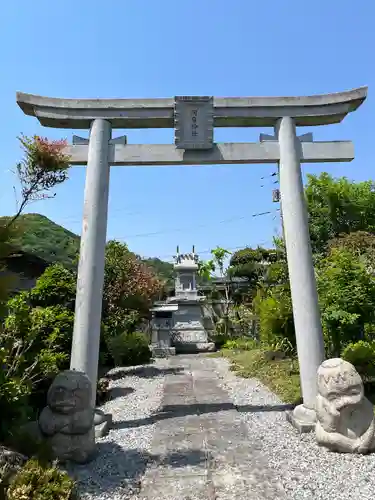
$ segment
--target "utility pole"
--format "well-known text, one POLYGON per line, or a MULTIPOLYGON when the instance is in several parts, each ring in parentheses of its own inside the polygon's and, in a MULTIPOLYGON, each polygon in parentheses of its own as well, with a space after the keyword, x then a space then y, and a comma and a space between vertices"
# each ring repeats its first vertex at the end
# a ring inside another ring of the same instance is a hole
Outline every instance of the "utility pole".
MULTIPOLYGON (((280 217, 281 221, 282 237, 283 241, 285 241, 284 224, 283 218, 282 203, 280 192, 279 188, 273 190, 272 195, 272 199, 274 203, 279 203, 280 209, 280 217)), ((278 181, 280 184, 280 166, 278 161, 277 166, 277 173, 278 181)))
MULTIPOLYGON (((279 197, 280 215, 281 225, 282 233, 282 237, 284 244, 285 242, 285 238, 284 223, 282 205, 282 200, 280 194, 280 190, 279 192, 279 197)), ((278 176, 279 186, 280 184, 280 164, 279 162, 277 163, 278 169, 278 176)))

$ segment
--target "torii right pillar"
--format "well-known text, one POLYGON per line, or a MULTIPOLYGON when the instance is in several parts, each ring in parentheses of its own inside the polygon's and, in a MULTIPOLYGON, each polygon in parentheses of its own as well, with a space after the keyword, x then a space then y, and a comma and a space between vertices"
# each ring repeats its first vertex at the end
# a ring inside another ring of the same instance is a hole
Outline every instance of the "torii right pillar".
POLYGON ((279 120, 275 130, 279 143, 280 152, 279 173, 280 181, 281 203, 283 211, 284 234, 287 257, 298 356, 303 403, 295 408, 293 412, 288 413, 288 420, 301 432, 306 432, 314 429, 316 417, 315 409, 317 374, 317 369, 324 359, 325 353, 317 291, 309 232, 307 207, 305 200, 300 161, 301 155, 301 144, 296 134, 296 127, 292 117, 284 117, 279 120))

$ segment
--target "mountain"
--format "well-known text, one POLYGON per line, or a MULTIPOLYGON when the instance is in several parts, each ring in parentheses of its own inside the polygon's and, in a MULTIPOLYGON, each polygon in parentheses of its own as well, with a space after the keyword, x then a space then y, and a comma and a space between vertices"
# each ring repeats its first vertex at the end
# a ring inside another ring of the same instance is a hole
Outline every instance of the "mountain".
MULTIPOLYGON (((55 223, 43 215, 37 214, 25 214, 20 216, 17 221, 17 225, 19 229, 12 241, 12 245, 16 248, 28 253, 36 256, 50 263, 60 262, 67 267, 75 267, 78 261, 78 257, 80 242, 80 237, 74 233, 55 223)), ((171 283, 173 275, 173 265, 156 258, 141 258, 142 261, 154 270, 155 274, 171 283)), ((10 218, 7 217, 0 217, 0 223, 10 218)))
POLYGON ((168 285, 173 286, 174 282, 174 267, 172 263, 166 262, 154 257, 155 258, 142 258, 141 260, 148 266, 152 268, 157 275, 166 281, 168 285))
MULTIPOLYGON (((80 238, 79 236, 71 232, 42 215, 38 214, 25 214, 20 216, 17 222, 18 230, 12 240, 12 246, 16 247, 25 252, 35 255, 49 263, 59 262, 68 267, 72 267, 76 265, 79 250, 80 238)), ((5 221, 8 217, 2 217, 0 220, 5 221)))

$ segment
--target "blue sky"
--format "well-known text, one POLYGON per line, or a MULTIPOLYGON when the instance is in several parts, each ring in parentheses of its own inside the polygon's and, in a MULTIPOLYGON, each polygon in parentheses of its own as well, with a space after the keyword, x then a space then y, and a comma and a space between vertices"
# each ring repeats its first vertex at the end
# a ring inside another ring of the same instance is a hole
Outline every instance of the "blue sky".
MULTIPOLYGON (((336 176, 345 175, 357 181, 372 178, 375 166, 372 89, 375 85, 375 66, 373 62, 375 3, 371 0, 315 0, 311 2, 292 0, 262 2, 249 0, 195 0, 174 2, 170 0, 131 0, 112 2, 93 0, 54 2, 43 0, 37 2, 15 1, 2 3, 0 19, 1 61, 0 103, 3 116, 1 133, 0 214, 7 215, 15 211, 14 177, 11 171, 21 154, 17 138, 20 133, 70 139, 73 132, 42 128, 34 118, 24 116, 15 101, 16 90, 54 97, 170 97, 177 95, 249 96, 264 95, 302 95, 340 91, 369 84, 370 94, 364 105, 340 124, 300 131, 313 131, 315 140, 354 140, 356 159, 351 163, 303 166, 304 173, 318 173, 325 170, 336 176)), ((126 241, 132 250, 142 255, 155 256, 170 260, 178 243, 182 251, 189 251, 192 244, 205 259, 207 250, 218 245, 228 248, 270 244, 279 224, 279 215, 272 201, 273 178, 269 177, 276 167, 271 165, 112 168, 109 209, 108 237, 126 241), (256 217, 252 214, 267 211, 274 214, 256 217)), ((71 172, 69 181, 58 189, 56 198, 31 205, 27 211, 41 213, 76 233, 80 234, 85 170, 77 166, 71 172)), ((172 143, 173 130, 118 131, 114 135, 127 134, 129 143, 172 143)), ((215 129, 215 141, 257 141, 261 129, 215 129)))

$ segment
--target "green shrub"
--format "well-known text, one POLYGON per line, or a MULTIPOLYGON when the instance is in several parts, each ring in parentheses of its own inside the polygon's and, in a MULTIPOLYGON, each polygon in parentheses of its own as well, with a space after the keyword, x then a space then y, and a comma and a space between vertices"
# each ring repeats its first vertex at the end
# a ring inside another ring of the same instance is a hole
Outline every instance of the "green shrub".
POLYGON ((9 313, 5 323, 5 330, 0 336, 0 345, 13 354, 7 356, 16 358, 17 362, 8 363, 8 367, 12 368, 12 377, 25 380, 27 375, 28 382, 34 387, 44 379, 50 379, 67 366, 69 359, 71 344, 73 324, 73 313, 61 306, 54 306, 43 308, 29 308, 24 297, 16 297, 8 302, 9 313))
POLYGON ((0 333, 0 361, 2 369, 0 373, 0 410, 2 416, 0 426, 0 439, 12 432, 12 428, 17 426, 40 409, 45 403, 45 396, 52 378, 62 369, 67 367, 70 352, 73 324, 73 313, 62 306, 37 307, 33 308, 29 305, 28 294, 22 293, 7 302, 8 313, 4 328, 0 333))
POLYGON ((6 498, 9 500, 72 500, 78 498, 75 489, 74 481, 70 478, 66 472, 59 470, 55 464, 47 465, 35 459, 30 459, 14 477, 8 489, 6 498))
POLYGON ((10 299, 7 303, 7 310, 8 314, 5 321, 5 331, 13 335, 19 339, 24 339, 28 334, 31 327, 30 314, 32 309, 29 303, 29 296, 27 292, 23 292, 10 299))
POLYGON ((327 356, 337 357, 347 344, 364 340, 365 330, 365 325, 374 322, 375 300, 375 281, 373 277, 359 260, 358 256, 345 249, 333 248, 327 256, 320 262, 317 274, 317 281, 322 317, 322 322, 325 336, 327 356))
POLYGON ((230 341, 230 337, 228 334, 217 332, 215 332, 211 337, 212 342, 214 342, 217 349, 221 349, 225 344, 229 339, 230 341))
POLYGON ((375 324, 373 323, 365 323, 364 326, 364 335, 365 339, 370 340, 375 340, 375 324))
POLYGON ((0 363, 1 367, 0 372, 0 441, 3 442, 5 438, 11 434, 13 427, 27 420, 31 413, 31 410, 28 405, 28 399, 31 392, 31 385, 26 378, 21 377, 19 371, 19 365, 21 356, 16 357, 16 353, 19 352, 16 346, 2 345, 0 348, 0 363))
POLYGON ((68 307, 72 309, 75 300, 76 286, 76 277, 73 272, 65 268, 60 264, 55 264, 48 267, 42 275, 37 281, 36 285, 32 290, 30 294, 30 299, 33 306, 39 306, 44 307, 58 305, 68 307))
POLYGON ((46 349, 54 352, 57 356, 57 370, 63 367, 65 359, 70 353, 74 316, 72 312, 64 307, 59 305, 53 306, 32 308, 29 304, 27 294, 22 293, 8 301, 8 315, 5 322, 5 334, 19 341, 30 344, 27 353, 28 359, 34 361, 37 355, 46 349))
POLYGON ((296 345, 292 307, 290 291, 282 286, 275 286, 263 294, 260 290, 254 300, 254 307, 256 315, 259 319, 259 339, 262 343, 271 347, 281 342, 285 339, 294 347, 296 345))
POLYGON ((254 331, 254 327, 255 317, 253 312, 251 308, 245 305, 238 305, 230 308, 229 313, 229 317, 230 321, 233 326, 236 333, 240 335, 244 336, 248 335, 254 331))
POLYGON ((39 371, 47 375, 51 374, 53 375, 65 367, 69 357, 71 346, 74 318, 74 314, 68 309, 59 305, 44 307, 31 307, 28 302, 28 298, 27 294, 22 293, 8 301, 8 315, 5 322, 5 327, 4 334, 7 339, 13 338, 15 342, 21 342, 29 347, 25 350, 25 363, 29 362, 31 365, 38 358, 38 363, 39 371))
POLYGON ((134 310, 124 309, 117 307, 112 307, 110 313, 103 319, 102 326, 100 348, 100 364, 107 366, 114 366, 116 363, 111 353, 110 345, 113 338, 120 336, 125 332, 129 334, 135 332, 141 321, 141 317, 138 311, 134 310))
POLYGON ((35 458, 41 461, 51 461, 53 457, 53 452, 50 443, 41 436, 38 424, 36 420, 34 420, 16 428, 12 429, 12 433, 6 436, 4 443, 8 448, 14 450, 28 458, 35 458))
POLYGON ((341 354, 342 358, 347 361, 354 365, 360 375, 365 378, 371 378, 375 376, 375 342, 359 341, 355 343, 351 343, 345 347, 341 354))
POLYGON ((289 339, 287 338, 278 338, 274 340, 276 341, 265 343, 263 344, 263 348, 266 350, 276 351, 285 353, 288 356, 292 357, 296 357, 297 355, 297 350, 295 345, 291 343, 289 339))
POLYGON ((129 366, 148 363, 151 358, 151 352, 149 348, 149 342, 147 337, 142 333, 135 332, 133 333, 125 333, 125 332, 115 337, 108 340, 109 351, 114 360, 116 366, 129 366))
POLYGON ((106 338, 109 339, 121 335, 124 331, 130 333, 135 332, 137 327, 140 323, 141 319, 140 313, 136 310, 123 309, 119 307, 113 307, 108 315, 105 319, 104 333, 106 338))
POLYGON ((233 339, 226 341, 224 345, 224 349, 237 350, 252 350, 258 348, 259 348, 259 342, 253 339, 245 338, 236 338, 238 339, 233 339))
MULTIPOLYGON (((34 308, 31 313, 31 333, 34 338, 38 339, 41 348, 45 348, 63 353, 65 359, 60 361, 63 363, 69 358, 71 348, 74 320, 74 315, 72 311, 62 306, 51 306, 43 308, 34 308)), ((62 364, 59 368, 65 368, 62 364)))

